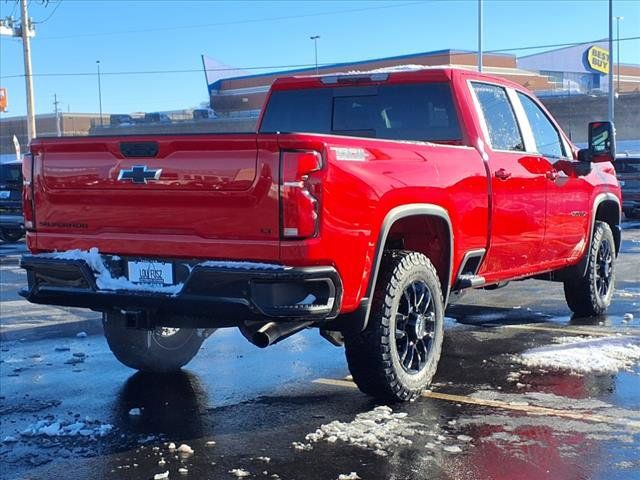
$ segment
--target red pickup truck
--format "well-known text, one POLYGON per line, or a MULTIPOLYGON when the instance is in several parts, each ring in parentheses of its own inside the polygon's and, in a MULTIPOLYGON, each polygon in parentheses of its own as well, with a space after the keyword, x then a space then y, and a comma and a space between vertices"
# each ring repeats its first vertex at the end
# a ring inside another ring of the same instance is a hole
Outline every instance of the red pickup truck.
POLYGON ((615 143, 613 126, 608 121, 590 124, 590 148, 578 151, 538 100, 521 85, 475 72, 445 68, 409 71, 283 78, 274 83, 255 134, 150 135, 36 139, 24 164, 24 209, 30 254, 21 259, 30 283, 22 293, 30 302, 83 307, 103 312, 105 335, 116 358, 132 368, 155 371, 177 370, 191 360, 206 337, 216 328, 237 327, 254 344, 264 347, 308 327, 317 327, 330 342, 344 346, 354 380, 363 392, 392 401, 413 399, 432 380, 441 351, 444 311, 451 294, 470 288, 494 288, 512 280, 532 278, 563 282, 568 305, 577 315, 601 315, 611 302, 620 237, 620 191, 613 166, 615 143))

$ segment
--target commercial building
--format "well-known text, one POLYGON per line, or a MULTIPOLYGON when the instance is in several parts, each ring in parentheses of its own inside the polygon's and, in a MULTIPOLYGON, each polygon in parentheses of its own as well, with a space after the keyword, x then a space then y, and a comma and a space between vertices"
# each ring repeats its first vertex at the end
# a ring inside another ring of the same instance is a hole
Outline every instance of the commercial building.
MULTIPOLYGON (((552 89, 543 89, 535 91, 538 96, 553 95, 587 94, 603 94, 609 92, 609 79, 607 73, 611 63, 608 51, 608 41, 602 41, 593 43, 567 47, 520 57, 516 61, 519 68, 537 72, 541 75, 546 76, 553 85, 552 89)), ((622 94, 634 92, 640 92, 640 65, 618 64, 614 62, 613 67, 615 92, 622 94)))
MULTIPOLYGON (((483 70, 487 73, 504 77, 525 86, 540 96, 580 94, 600 94, 608 92, 608 77, 603 71, 608 65, 609 56, 606 50, 607 42, 596 42, 539 53, 518 58, 514 55, 489 53, 483 55, 483 70)), ((308 68, 253 75, 240 75, 235 71, 232 77, 213 59, 202 57, 207 78, 211 108, 221 117, 257 117, 262 107, 270 85, 278 77, 296 75, 314 75, 316 68, 308 68), (227 78, 216 75, 221 71, 227 78)), ((372 70, 406 65, 447 66, 476 70, 477 58, 475 51, 451 50, 436 51, 354 62, 320 66, 317 73, 325 74, 372 70)), ((620 92, 640 92, 640 65, 620 65, 620 92)), ((617 77, 618 68, 614 65, 614 71, 617 77)))
MULTIPOLYGON (((92 126, 100 119, 100 115, 96 113, 62 113, 56 114, 52 113, 50 114, 41 114, 36 116, 36 131, 38 136, 68 136, 87 135, 92 126)), ((14 153, 14 149, 13 136, 15 135, 23 149, 27 146, 27 123, 26 116, 0 117, 0 154, 9 154, 14 153)), ((103 115, 103 121, 108 123, 109 119, 108 115, 103 115)))

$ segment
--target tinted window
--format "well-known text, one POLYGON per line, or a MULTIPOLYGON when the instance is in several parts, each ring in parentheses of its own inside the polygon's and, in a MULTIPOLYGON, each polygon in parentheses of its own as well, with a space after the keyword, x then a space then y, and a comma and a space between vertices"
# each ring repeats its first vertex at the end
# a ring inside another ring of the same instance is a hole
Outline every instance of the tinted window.
POLYGON ((443 141, 461 141, 462 136, 449 85, 445 83, 427 83, 410 85, 385 85, 377 87, 344 87, 273 92, 267 108, 260 132, 295 132, 326 133, 402 140, 443 141))
POLYGON ((626 159, 617 158, 615 162, 615 167, 617 172, 619 173, 640 174, 640 158, 624 158, 626 159))
POLYGON ((331 89, 305 89, 300 90, 274 91, 271 96, 262 121, 261 132, 293 132, 326 133, 331 120, 331 89))
POLYGON ((515 116, 513 109, 504 88, 493 85, 478 83, 473 83, 473 88, 480 104, 487 127, 492 149, 505 150, 524 151, 524 144, 515 116))
POLYGON ((524 94, 517 92, 530 124, 536 144, 537 150, 542 156, 557 158, 565 156, 559 133, 543 111, 531 98, 524 94))
POLYGON ((21 164, 4 164, 0 166, 0 181, 4 183, 22 183, 21 164))

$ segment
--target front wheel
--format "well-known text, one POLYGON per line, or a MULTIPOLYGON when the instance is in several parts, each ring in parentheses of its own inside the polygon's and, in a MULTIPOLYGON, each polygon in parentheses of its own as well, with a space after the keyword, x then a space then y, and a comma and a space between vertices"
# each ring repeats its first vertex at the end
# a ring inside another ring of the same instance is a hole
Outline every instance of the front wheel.
POLYGON ((441 351, 444 332, 444 304, 440 282, 435 269, 428 258, 422 254, 410 251, 392 250, 384 253, 374 294, 368 323, 365 331, 345 336, 346 357, 353 379, 362 392, 387 401, 407 401, 415 398, 428 386, 435 373, 441 351))
POLYGON ((615 242, 610 226, 604 222, 596 222, 590 249, 588 253, 586 274, 581 277, 564 281, 564 291, 566 300, 569 307, 575 314, 582 316, 592 316, 604 314, 610 304, 613 295, 615 279, 615 242))
POLYGON ((170 372, 177 371, 189 362, 197 353, 210 332, 202 329, 157 327, 151 330, 143 330, 127 328, 124 316, 119 313, 112 312, 103 314, 103 326, 106 339, 112 352, 119 361, 130 368, 151 372, 170 372))

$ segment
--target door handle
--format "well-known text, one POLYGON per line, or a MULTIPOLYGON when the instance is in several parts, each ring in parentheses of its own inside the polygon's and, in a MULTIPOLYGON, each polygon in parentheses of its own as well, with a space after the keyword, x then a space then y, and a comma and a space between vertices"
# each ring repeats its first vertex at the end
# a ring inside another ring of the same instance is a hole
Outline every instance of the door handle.
POLYGON ((557 171, 553 170, 546 172, 546 178, 552 181, 554 181, 559 177, 559 173, 557 171))
POLYGON ((502 180, 506 180, 511 177, 511 173, 506 171, 504 168, 501 168, 495 172, 495 177, 502 180))

